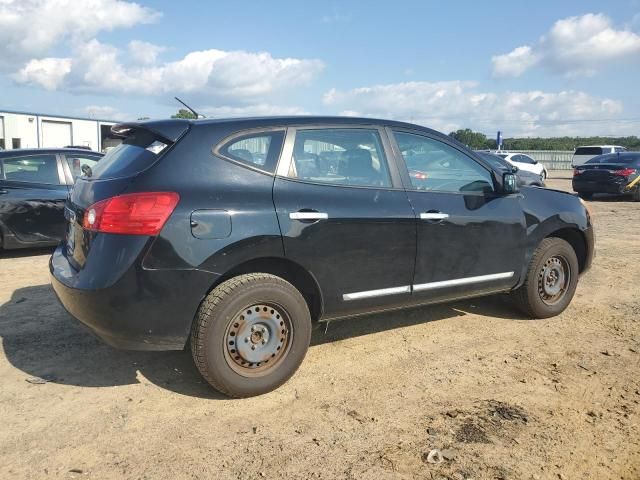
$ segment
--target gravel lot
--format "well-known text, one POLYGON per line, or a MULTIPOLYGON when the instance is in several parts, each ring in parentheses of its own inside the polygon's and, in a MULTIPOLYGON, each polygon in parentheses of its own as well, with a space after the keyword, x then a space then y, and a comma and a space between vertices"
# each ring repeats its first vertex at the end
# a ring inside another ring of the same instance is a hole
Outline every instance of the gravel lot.
MULTIPOLYGON (((592 270, 581 279, 573 304, 559 317, 535 322, 524 318, 501 296, 364 317, 317 326, 305 363, 290 382, 270 395, 244 400, 229 400, 213 392, 200 378, 187 352, 161 353, 120 352, 102 344, 78 326, 59 305, 49 285, 47 263, 50 250, 0 254, 0 478, 162 478, 211 478, 496 479, 640 479, 640 205, 624 198, 589 201, 595 217, 598 250, 592 270), (427 454, 436 447, 445 453, 441 464, 428 463, 427 454)), ((549 181, 551 187, 570 189, 569 180, 557 177, 549 181)))

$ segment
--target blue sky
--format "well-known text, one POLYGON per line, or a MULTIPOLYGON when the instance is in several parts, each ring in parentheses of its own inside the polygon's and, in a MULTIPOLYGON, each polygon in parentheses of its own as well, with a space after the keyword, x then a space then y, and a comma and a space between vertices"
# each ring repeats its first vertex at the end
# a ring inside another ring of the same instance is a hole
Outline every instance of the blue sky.
POLYGON ((340 114, 389 117, 423 124, 445 131, 466 126, 490 134, 501 128, 507 136, 604 134, 640 134, 640 97, 637 86, 640 75, 640 0, 592 1, 431 2, 423 1, 372 2, 368 1, 268 1, 222 2, 95 0, 0 0, 0 108, 130 120, 140 116, 165 117, 178 110, 173 95, 178 95, 208 116, 236 116, 260 114, 340 114))

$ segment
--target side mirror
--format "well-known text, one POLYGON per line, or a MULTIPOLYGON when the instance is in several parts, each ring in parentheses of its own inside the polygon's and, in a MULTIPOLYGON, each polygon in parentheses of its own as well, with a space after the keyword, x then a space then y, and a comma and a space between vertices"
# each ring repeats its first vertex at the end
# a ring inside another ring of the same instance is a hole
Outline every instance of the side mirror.
POLYGON ((511 194, 519 192, 517 181, 517 176, 513 173, 504 173, 503 176, 502 189, 502 193, 507 194, 511 194))
POLYGON ((517 173, 519 171, 519 167, 518 167, 514 165, 512 167, 512 173, 517 173))

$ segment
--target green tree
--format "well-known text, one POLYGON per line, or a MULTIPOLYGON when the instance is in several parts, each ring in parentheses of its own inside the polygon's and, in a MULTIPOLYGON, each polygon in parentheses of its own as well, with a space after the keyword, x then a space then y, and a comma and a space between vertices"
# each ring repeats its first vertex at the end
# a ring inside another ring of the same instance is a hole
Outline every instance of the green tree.
POLYGON ((190 111, 186 109, 179 109, 178 113, 171 116, 171 118, 196 119, 197 119, 196 115, 195 115, 190 111))
POLYGON ((487 136, 479 132, 475 132, 468 128, 464 129, 460 129, 456 131, 449 134, 450 137, 454 138, 465 145, 472 149, 485 149, 489 148, 488 143, 487 136))

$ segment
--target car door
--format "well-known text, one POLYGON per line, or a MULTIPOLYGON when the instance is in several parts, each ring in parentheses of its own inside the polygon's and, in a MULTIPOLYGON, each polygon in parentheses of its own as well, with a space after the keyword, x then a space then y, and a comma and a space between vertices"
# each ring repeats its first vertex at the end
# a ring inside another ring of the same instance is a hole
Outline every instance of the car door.
POLYGON ((388 161, 388 140, 383 129, 369 126, 319 126, 311 127, 289 128, 274 185, 274 202, 283 238, 285 255, 311 273, 321 288, 324 306, 324 318, 351 314, 405 302, 409 299, 416 249, 416 230, 414 214, 394 163, 388 161))
POLYGON ((496 195, 491 170, 461 147, 442 138, 415 131, 395 129, 391 133, 394 149, 407 188, 409 199, 416 213, 417 231, 417 249, 415 273, 413 281, 413 293, 418 300, 427 302, 444 300, 508 289, 516 284, 523 264, 525 252, 525 232, 524 217, 518 195, 496 195))
POLYGON ((65 224, 63 210, 68 191, 60 160, 55 154, 28 154, 2 158, 2 178, 0 182, 0 221, 8 232, 15 237, 18 242, 23 244, 52 243, 58 242, 63 237, 65 224))

